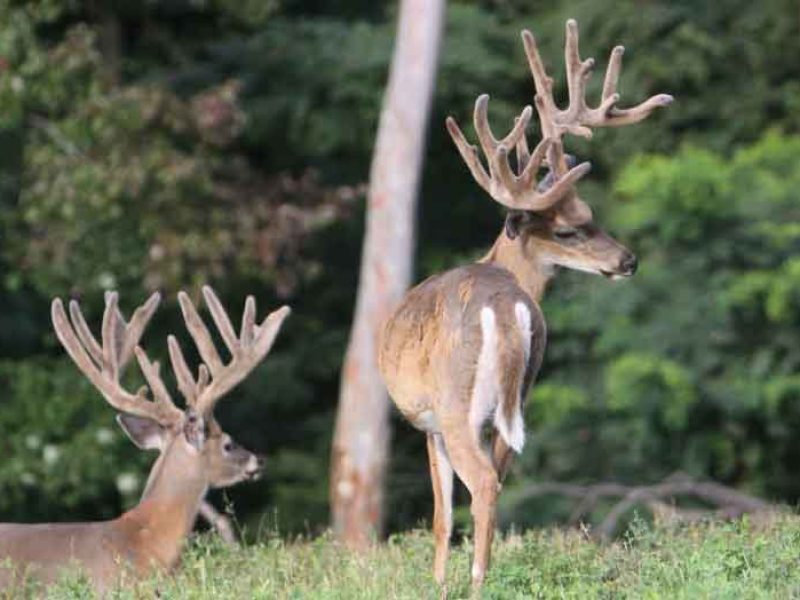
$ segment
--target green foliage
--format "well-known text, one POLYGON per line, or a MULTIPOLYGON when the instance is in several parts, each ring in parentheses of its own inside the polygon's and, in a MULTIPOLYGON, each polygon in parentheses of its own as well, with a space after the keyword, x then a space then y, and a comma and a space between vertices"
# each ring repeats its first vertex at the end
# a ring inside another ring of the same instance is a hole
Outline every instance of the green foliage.
MULTIPOLYGON (((796 188, 800 182, 800 138, 771 133, 729 158, 689 146, 672 156, 641 156, 624 168, 614 186, 615 201, 605 216, 607 225, 640 254, 641 270, 633 280, 621 286, 571 277, 544 302, 551 330, 543 389, 558 389, 562 382, 583 381, 591 396, 580 404, 559 397, 565 417, 552 421, 544 418, 532 437, 536 449, 521 460, 519 485, 535 474, 536 479, 612 479, 657 481, 676 469, 718 478, 769 496, 778 495, 794 503, 800 490, 790 478, 800 447, 791 433, 798 425, 796 373, 800 370, 798 249, 796 188)), ((510 507, 507 519, 526 518, 523 507, 510 507)), ((536 389, 529 403, 533 414, 541 407, 536 389)))
POLYGON ((320 258, 335 253, 349 267, 358 249, 349 239, 350 215, 361 194, 357 187, 327 187, 311 169, 285 173, 275 164, 266 176, 240 145, 243 127, 254 119, 239 104, 240 81, 223 75, 183 96, 157 75, 151 53, 165 44, 190 53, 220 32, 245 36, 244 22, 255 28, 263 26, 250 13, 258 7, 248 2, 149 7, 135 3, 99 16, 92 8, 57 2, 50 4, 0 3, 0 98, 4 104, 0 135, 0 185, 0 356, 10 357, 5 373, 19 372, 19 385, 8 384, 0 435, 14 441, 0 470, 0 488, 12 490, 0 508, 0 520, 101 518, 115 515, 137 497, 138 486, 120 497, 116 479, 143 481, 154 458, 116 441, 102 455, 94 440, 93 419, 102 419, 118 438, 109 407, 81 379, 61 351, 57 362, 51 355, 57 350, 47 330, 48 301, 54 296, 79 295, 91 325, 98 323, 103 289, 118 288, 126 308, 143 298, 147 290, 162 289, 166 299, 144 342, 151 354, 163 358, 166 334, 183 330, 174 300, 174 290, 213 282, 235 314, 248 292, 257 295, 261 313, 289 299, 295 308, 294 329, 284 333, 269 359, 219 411, 219 418, 237 439, 254 450, 271 452, 269 478, 260 485, 243 486, 229 496, 241 506, 243 521, 279 509, 289 527, 304 528, 327 519, 325 484, 327 446, 332 410, 326 391, 335 379, 346 333, 344 316, 325 318, 330 306, 348 306, 353 292, 352 276, 332 266, 322 273, 320 258), (145 13, 154 19, 144 35, 121 36, 130 53, 116 72, 106 25, 109 21, 123 33, 138 29, 145 13), (26 450, 25 440, 57 449, 71 467, 56 471, 42 462, 41 450, 26 450), (68 379, 82 391, 79 399, 46 385, 53 373, 68 379), (25 406, 44 406, 64 419, 62 425, 36 418, 25 406), (197 38, 187 40, 173 18, 178 13, 197 24, 197 38), (293 294, 312 297, 310 312, 293 294), (331 279, 344 284, 342 291, 332 289, 331 279), (83 431, 71 442, 66 432, 83 431), (296 502, 307 491, 305 504, 296 502))
MULTIPOLYGON (((78 378, 48 332, 47 309, 52 296, 79 295, 92 324, 98 321, 103 288, 117 286, 127 307, 159 287, 167 299, 145 342, 150 353, 163 359, 165 335, 181 329, 173 291, 211 281, 235 313, 246 293, 255 293, 263 310, 286 301, 295 310, 266 365, 220 408, 220 420, 246 445, 269 454, 267 479, 229 492, 249 528, 275 512, 288 531, 314 531, 327 521, 327 464, 339 369, 353 309, 362 227, 359 184, 365 182, 394 33, 395 3, 320 0, 86 3, 64 0, 0 3, 0 356, 7 371, 25 375, 5 388, 0 436, 14 441, 0 470, 0 488, 9 491, 0 519, 108 515, 129 501, 116 491, 115 476, 128 468, 141 480, 150 458, 117 441, 97 461, 90 425, 83 446, 63 436, 84 420, 99 428, 110 424, 109 410, 78 378), (74 467, 50 474, 39 453, 25 449, 26 434, 75 454, 74 467), (43 420, 40 432, 27 407, 47 407, 68 424, 43 420), (35 474, 45 493, 18 485, 21 473, 35 474), (69 378, 81 392, 79 402, 67 392, 69 378)), ((450 2, 425 165, 419 224, 419 277, 465 262, 485 249, 502 226, 500 212, 473 183, 442 127, 445 114, 454 114, 469 135, 474 98, 491 92, 490 120, 499 133, 532 97, 532 85, 517 32, 531 27, 563 99, 563 27, 566 16, 579 19, 583 56, 595 56, 601 71, 614 44, 627 44, 621 87, 624 106, 661 91, 675 94, 676 104, 636 127, 598 131, 591 142, 568 139, 568 149, 596 166, 580 189, 601 222, 641 257, 640 274, 622 286, 578 274, 560 274, 544 306, 550 337, 544 369, 528 403, 529 442, 508 486, 536 479, 654 481, 679 468, 793 502, 800 498, 795 432, 800 425, 797 342, 800 289, 796 195, 800 179, 800 33, 795 6, 788 0, 731 3, 586 0, 550 3, 460 1, 450 2)), ((431 514, 423 436, 396 421, 387 510, 390 530, 406 528, 431 514)), ((504 523, 532 524, 564 516, 564 507, 551 499, 547 505, 505 507, 504 523)), ((599 93, 602 77, 594 75, 589 95, 599 93)), ((516 565, 507 577, 528 581, 516 565)))
POLYGON ((113 413, 87 381, 65 362, 48 360, 22 362, 0 361, 0 384, 6 392, 4 401, 0 402, 0 427, 4 460, 0 464, 0 511, 10 519, 29 520, 57 519, 64 511, 87 518, 112 517, 125 505, 135 501, 144 484, 140 469, 151 458, 134 449, 113 420, 113 413))
POLYGON ((695 401, 695 392, 688 370, 675 362, 651 355, 630 353, 623 355, 611 363, 606 371, 605 391, 608 407, 612 413, 624 412, 630 414, 646 415, 655 411, 666 428, 681 429, 685 424, 687 411, 695 401))
POLYGON ((555 425, 561 422, 569 415, 587 407, 588 397, 584 389, 572 385, 544 382, 534 387, 528 402, 527 413, 530 427, 537 428, 540 424, 547 425, 555 425))

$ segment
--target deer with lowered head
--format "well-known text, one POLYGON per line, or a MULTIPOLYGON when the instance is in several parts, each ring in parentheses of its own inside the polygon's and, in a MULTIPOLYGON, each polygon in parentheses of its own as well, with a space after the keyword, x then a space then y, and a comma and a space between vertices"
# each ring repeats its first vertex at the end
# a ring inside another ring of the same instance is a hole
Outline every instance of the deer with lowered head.
POLYGON ((547 284, 560 266, 618 279, 634 275, 638 264, 634 255, 595 224, 590 207, 578 196, 574 184, 591 170, 589 163, 576 164, 562 149, 565 133, 590 138, 594 127, 613 127, 641 122, 655 109, 672 103, 672 96, 659 94, 630 109, 618 108, 617 85, 624 47, 613 48, 598 107, 588 107, 584 93, 595 62, 579 58, 577 22, 569 20, 566 25, 566 65, 569 105, 561 110, 553 98, 553 80, 547 75, 533 35, 523 30, 522 39, 536 89, 535 99, 542 139, 531 153, 525 135, 533 112, 529 105, 521 112, 508 136, 496 140, 488 124, 488 95, 479 96, 474 107, 474 127, 489 170, 481 163, 476 146, 470 145, 453 118, 447 118, 446 126, 460 154, 476 181, 493 199, 508 209, 504 227, 489 252, 479 262, 432 276, 409 291, 383 327, 378 363, 387 388, 398 409, 415 427, 425 432, 434 500, 433 528, 435 541, 434 578, 444 586, 452 523, 452 489, 454 471, 469 490, 474 527, 473 587, 482 585, 489 563, 499 489, 515 453, 521 453, 524 443, 523 401, 541 365, 546 342, 546 326, 539 304, 547 284), (537 182, 539 168, 546 164, 550 172, 537 182), (516 153, 515 166, 509 159, 513 149, 516 153))
POLYGON ((176 407, 160 374, 159 362, 152 362, 138 343, 160 300, 157 293, 135 311, 127 323, 118 309, 117 293, 107 293, 100 343, 94 336, 75 301, 69 304, 69 318, 60 298, 52 302, 52 319, 56 335, 77 367, 118 413, 117 422, 139 448, 159 450, 139 503, 116 519, 100 522, 28 524, 0 524, 0 588, 10 586, 28 577, 51 583, 65 568, 80 568, 100 592, 118 584, 127 573, 136 578, 158 569, 168 570, 177 564, 185 538, 189 535, 209 487, 224 487, 258 476, 264 460, 236 444, 215 420, 213 412, 217 401, 239 383, 266 357, 290 308, 284 306, 268 315, 260 324, 256 322, 255 298, 246 299, 239 335, 211 287, 203 287, 203 297, 231 359, 223 361, 204 322, 187 294, 180 291, 178 298, 186 325, 202 361, 194 377, 174 336, 168 338, 169 357, 186 409, 176 407), (121 371, 134 355, 148 385, 133 393, 120 384, 121 371))

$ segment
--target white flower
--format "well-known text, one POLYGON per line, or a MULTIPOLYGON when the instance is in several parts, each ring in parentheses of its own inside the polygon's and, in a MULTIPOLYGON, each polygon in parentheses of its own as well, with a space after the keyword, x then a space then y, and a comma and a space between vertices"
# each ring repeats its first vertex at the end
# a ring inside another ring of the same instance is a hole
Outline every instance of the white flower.
POLYGON ((108 290, 116 287, 116 280, 113 274, 105 272, 98 275, 97 282, 100 288, 108 290))
POLYGON ((45 463, 49 465, 53 465, 59 459, 61 452, 57 445, 50 444, 46 444, 43 449, 43 458, 45 463))
POLYGON ((41 445, 41 440, 39 436, 35 434, 28 434, 25 438, 25 445, 28 449, 33 450, 38 449, 41 445))
POLYGON ((133 473, 122 473, 116 477, 116 485, 120 493, 125 494, 123 495, 131 494, 137 491, 139 486, 139 477, 133 473))
POLYGON ((110 429, 103 427, 100 428, 95 431, 95 438, 98 444, 105 446, 110 444, 114 440, 114 434, 110 429))
POLYGON ((150 259, 155 262, 159 261, 163 259, 166 253, 165 248, 160 244, 154 244, 150 246, 149 253, 150 259))
POLYGON ((33 486, 36 482, 36 477, 32 473, 28 472, 23 472, 20 476, 20 482, 24 485, 33 486))

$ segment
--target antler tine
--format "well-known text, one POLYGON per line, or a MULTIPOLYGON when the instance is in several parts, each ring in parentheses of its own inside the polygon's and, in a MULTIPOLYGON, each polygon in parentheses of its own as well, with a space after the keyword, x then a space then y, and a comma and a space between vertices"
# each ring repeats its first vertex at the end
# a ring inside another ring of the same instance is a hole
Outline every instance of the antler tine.
POLYGON ((522 30, 521 35, 526 55, 533 78, 536 92, 535 97, 535 102, 540 119, 542 134, 542 138, 559 138, 561 134, 554 121, 548 117, 555 114, 558 110, 553 97, 553 79, 547 75, 543 62, 539 53, 535 38, 529 30, 522 30))
POLYGON ((587 110, 585 96, 586 86, 591 75, 595 60, 591 58, 581 61, 579 50, 579 34, 576 20, 571 19, 566 24, 565 60, 568 86, 569 105, 564 116, 564 128, 569 132, 582 137, 591 138, 592 134, 591 129, 580 124, 580 118, 587 110))
POLYGON ((604 101, 613 96, 616 92, 619 76, 621 71, 622 59, 625 49, 623 46, 619 45, 613 48, 609 58, 609 62, 607 67, 602 90, 601 97, 604 101))
POLYGON ((161 297, 159 292, 154 292, 143 305, 136 308, 129 322, 125 323, 120 314, 120 318, 124 326, 124 331, 123 342, 119 351, 119 355, 120 367, 123 368, 130 359, 143 334, 145 329, 159 306, 161 297))
POLYGON ((620 126, 640 122, 649 116, 656 108, 669 106, 674 100, 673 96, 666 94, 658 94, 653 96, 636 106, 626 109, 616 108, 616 103, 620 98, 620 94, 616 92, 622 63, 622 58, 625 48, 621 45, 615 47, 611 53, 604 81, 602 93, 602 103, 597 110, 606 115, 608 120, 597 126, 620 126))
MULTIPOLYGON (((111 292, 106 295, 106 307, 103 316, 101 333, 102 341, 103 360, 102 367, 104 372, 107 372, 109 377, 114 381, 118 381, 120 372, 119 368, 117 340, 118 328, 118 296, 116 292, 111 292)), ((77 313, 77 303, 73 301, 70 308, 75 307, 77 313)))
POLYGON ((72 300, 69 305, 70 316, 76 332, 82 346, 97 366, 102 366, 103 362, 103 352, 101 347, 92 333, 82 314, 76 301, 72 300))
POLYGON ((527 166, 529 166, 531 157, 530 151, 526 135, 521 135, 515 146, 517 161, 518 171, 522 174, 527 166))
MULTIPOLYGON (((159 369, 147 362, 147 366, 151 367, 145 375, 153 390, 156 402, 147 401, 144 389, 133 394, 122 388, 119 382, 120 370, 124 363, 120 359, 120 346, 117 338, 120 328, 116 292, 107 294, 102 329, 103 346, 98 345, 85 320, 76 301, 70 303, 71 322, 68 318, 62 302, 58 297, 52 301, 51 316, 56 335, 75 364, 113 407, 122 412, 152 419, 164 425, 172 424, 182 414, 171 402, 162 382, 156 381, 159 369)), ((153 301, 152 296, 147 304, 149 312, 154 311, 153 301)))
POLYGON ((198 383, 192 375, 177 339, 172 335, 168 335, 168 347, 171 365, 176 378, 179 390, 181 394, 185 399, 188 406, 194 406, 196 402, 198 391, 198 383))
POLYGON ((250 295, 246 298, 240 331, 240 336, 241 342, 244 346, 248 346, 252 344, 255 330, 256 306, 255 298, 250 295))
POLYGON ((136 346, 134 352, 141 370, 152 392, 155 403, 148 403, 155 406, 160 413, 162 411, 168 414, 173 410, 180 412, 175 405, 160 375, 160 363, 157 361, 150 361, 147 355, 140 346, 136 346))
POLYGON ((516 119, 511 131, 501 140, 495 139, 488 122, 488 112, 489 94, 482 94, 476 99, 474 111, 474 126, 485 155, 490 162, 490 173, 492 169, 491 159, 497 156, 498 149, 503 148, 507 149, 515 146, 519 138, 523 136, 531 118, 532 110, 530 106, 526 106, 516 119))
POLYGON ((452 116, 448 116, 446 120, 446 126, 448 131, 465 163, 476 181, 487 193, 491 193, 491 188, 490 179, 479 159, 476 146, 469 143, 452 116))
POLYGON ((231 322, 227 314, 220 301, 210 286, 203 286, 202 291, 206 305, 210 312, 213 320, 232 357, 235 358, 241 353, 242 345, 236 335, 231 322))
POLYGON ((217 401, 246 377, 267 355, 283 322, 290 312, 290 308, 285 306, 273 312, 258 326, 255 322, 256 307, 254 298, 248 297, 245 304, 240 333, 238 338, 227 313, 213 290, 207 286, 203 286, 202 293, 213 320, 231 355, 231 360, 227 365, 222 362, 209 332, 187 294, 179 292, 179 299, 187 326, 204 363, 200 365, 197 382, 192 378, 176 342, 170 342, 170 352, 182 394, 185 387, 188 391, 187 402, 192 402, 200 414, 210 416, 217 401))
POLYGON ((209 332, 188 295, 181 290, 178 294, 178 299, 186 326, 197 347, 199 353, 202 360, 207 366, 213 376, 217 376, 223 368, 223 364, 214 344, 209 332))

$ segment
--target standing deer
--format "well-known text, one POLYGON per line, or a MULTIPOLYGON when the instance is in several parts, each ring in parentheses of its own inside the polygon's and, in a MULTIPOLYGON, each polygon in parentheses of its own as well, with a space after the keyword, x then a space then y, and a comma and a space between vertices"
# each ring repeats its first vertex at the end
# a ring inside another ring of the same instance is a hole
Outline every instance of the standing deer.
POLYGON ((481 95, 475 103, 474 126, 488 165, 488 172, 452 117, 446 120, 448 131, 475 180, 494 200, 509 209, 504 227, 490 251, 478 263, 434 275, 410 290, 383 328, 379 354, 380 370, 397 408, 416 428, 425 431, 434 499, 435 580, 444 585, 452 522, 452 490, 454 470, 470 492, 474 530, 473 587, 480 587, 488 568, 495 523, 497 495, 514 453, 521 452, 525 440, 522 402, 541 365, 546 342, 546 326, 539 304, 547 283, 560 266, 616 278, 633 276, 637 266, 636 257, 593 222, 591 209, 577 194, 573 185, 591 169, 588 162, 576 166, 563 152, 562 139, 565 133, 591 138, 591 128, 627 125, 643 120, 656 108, 671 104, 672 97, 662 93, 630 109, 618 108, 617 84, 624 47, 618 46, 611 53, 599 105, 592 109, 586 105, 585 89, 595 61, 579 59, 577 22, 569 20, 566 25, 566 64, 569 98, 568 108, 558 109, 553 97, 553 80, 547 76, 532 33, 523 30, 522 39, 536 88, 535 102, 543 138, 531 153, 524 135, 533 111, 529 105, 522 111, 509 135, 498 141, 488 125, 488 95, 481 95), (545 160, 550 173, 537 185, 537 173, 545 160), (516 173, 509 161, 510 149, 516 148, 516 173))
POLYGON ((52 319, 56 335, 78 368, 119 414, 116 420, 139 448, 159 450, 159 456, 151 470, 140 503, 114 520, 99 522, 30 524, 0 524, 0 587, 10 586, 29 575, 48 583, 55 580, 62 569, 74 566, 83 570, 97 590, 105 590, 119 582, 126 571, 138 577, 156 569, 170 569, 177 564, 184 540, 192 528, 208 487, 224 487, 259 475, 264 461, 236 444, 221 428, 212 414, 217 401, 241 381, 266 357, 290 308, 283 307, 269 314, 261 324, 256 324, 256 306, 253 297, 247 297, 239 336, 212 288, 203 287, 203 296, 217 329, 230 354, 230 362, 223 362, 201 317, 185 292, 178 295, 184 320, 202 360, 195 379, 174 336, 168 336, 169 356, 178 387, 186 402, 185 411, 175 406, 159 372, 159 362, 151 362, 138 343, 160 300, 156 293, 125 322, 117 306, 117 293, 107 293, 100 344, 93 335, 75 301, 69 304, 69 319, 60 298, 52 302, 52 319), (120 372, 134 354, 148 385, 133 393, 121 387, 120 372), (153 399, 148 399, 148 386, 153 399))

